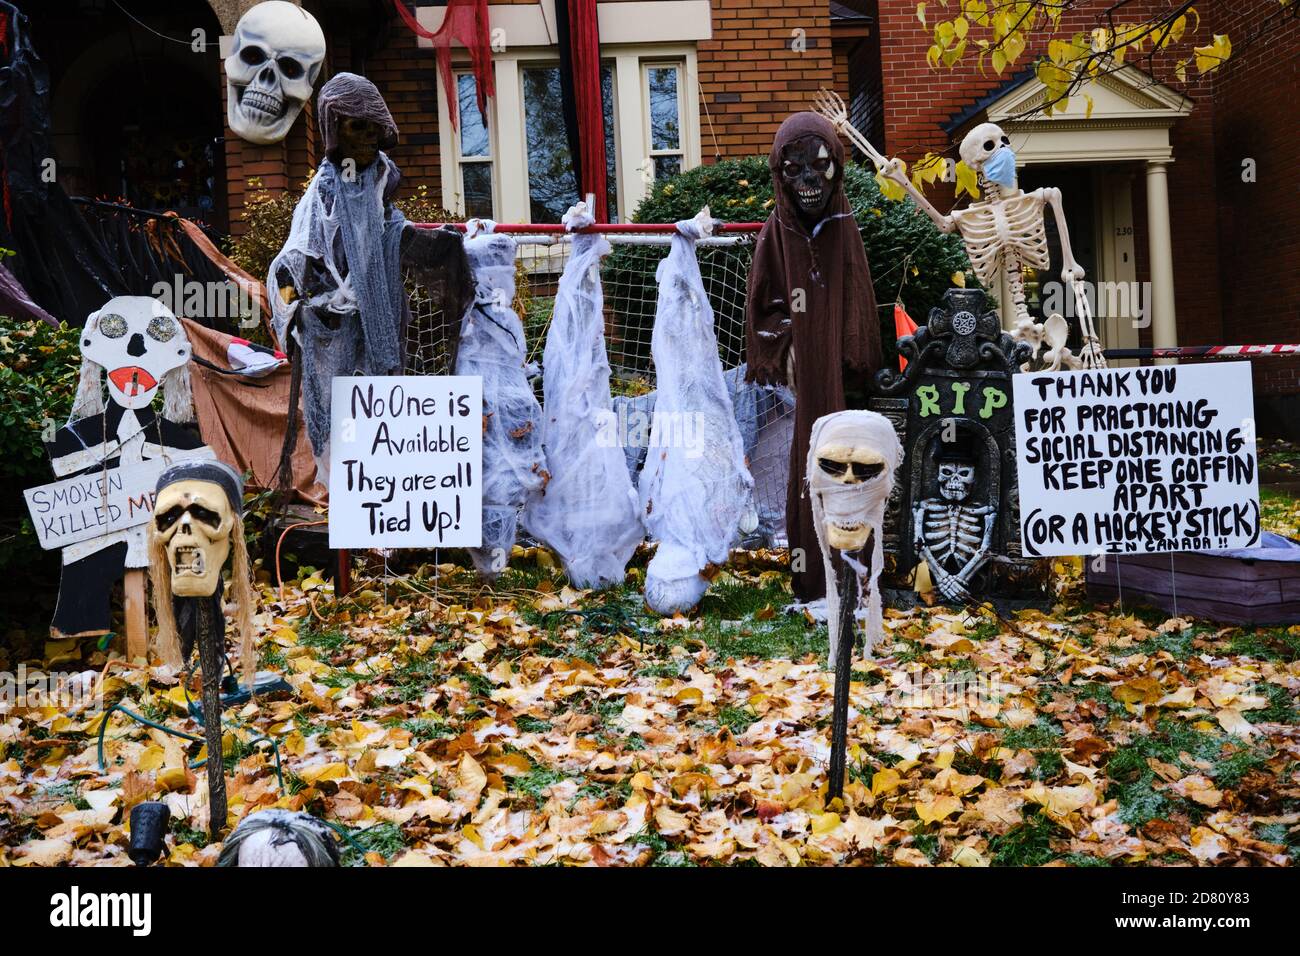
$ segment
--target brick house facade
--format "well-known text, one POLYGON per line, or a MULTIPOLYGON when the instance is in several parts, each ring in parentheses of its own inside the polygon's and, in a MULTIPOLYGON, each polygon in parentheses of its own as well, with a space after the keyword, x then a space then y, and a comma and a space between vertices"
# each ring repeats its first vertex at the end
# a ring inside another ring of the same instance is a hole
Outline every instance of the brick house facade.
MULTIPOLYGON (((1152 188, 1168 188, 1172 292, 1151 326, 1173 332, 1178 344, 1288 342, 1300 338, 1300 296, 1293 281, 1300 263, 1300 126, 1282 118, 1300 95, 1300 19, 1279 15, 1276 0, 1203 0, 1198 45, 1213 31, 1230 33, 1237 52, 1219 72, 1168 88, 1137 72, 1103 91, 1115 107, 1111 115, 1084 122, 1081 106, 1063 124, 1024 124, 1017 133, 1025 183, 1062 186, 1075 245, 1087 249, 1089 273, 1100 280, 1160 283, 1153 270, 1152 188), (1253 160, 1254 182, 1242 179, 1245 161, 1253 160)), ((833 85, 850 104, 856 122, 883 151, 912 163, 928 151, 953 157, 965 129, 1033 95, 1031 77, 982 73, 970 62, 951 71, 933 71, 924 61, 932 32, 918 21, 915 0, 600 0, 601 55, 609 75, 612 169, 618 217, 630 216, 651 175, 729 157, 766 153, 778 124, 823 85, 833 85), (672 113, 669 139, 654 125, 672 113)), ((486 212, 503 221, 555 214, 537 204, 529 175, 528 152, 554 128, 533 125, 554 106, 545 97, 547 78, 556 61, 554 0, 492 1, 490 18, 506 43, 493 57, 498 90, 478 154, 465 155, 465 138, 452 132, 432 53, 393 13, 389 0, 302 0, 325 28, 329 51, 320 82, 342 69, 365 74, 380 87, 403 134, 392 156, 403 170, 405 191, 424 186, 434 199, 456 212, 486 212)), ((246 143, 221 128, 209 219, 217 229, 237 233, 251 177, 273 191, 300 185, 321 156, 310 105, 284 142, 267 148, 246 143)), ((34 16, 39 50, 52 49, 56 115, 56 145, 84 157, 94 151, 74 142, 76 111, 65 106, 96 83, 131 83, 120 72, 79 69, 81 54, 105 28, 68 33, 67 20, 84 20, 81 4, 47 3, 34 16)), ((179 67, 183 56, 150 33, 185 37, 192 22, 226 37, 253 0, 133 0, 132 11, 152 32, 126 27, 138 70, 147 71, 141 51, 179 67)), ((1257 390, 1265 395, 1300 394, 1300 361, 1267 359, 1254 363, 1257 390)), ((224 81, 217 43, 183 62, 224 119, 224 81)), ((1153 328, 1111 323, 1132 344, 1152 345, 1153 328)), ((407 1, 427 28, 441 23, 441 5, 407 1)), ((1088 28, 1101 0, 1069 15, 1067 31, 1088 28)), ((1172 60, 1139 65, 1167 82, 1172 60)), ((941 208, 952 204, 951 188, 938 183, 933 196, 941 208)), ((1156 0, 1131 0, 1126 12, 1136 18, 1156 0)), ((83 191, 103 193, 104 186, 88 181, 83 191)), ((69 163, 70 181, 77 183, 78 162, 69 163)))

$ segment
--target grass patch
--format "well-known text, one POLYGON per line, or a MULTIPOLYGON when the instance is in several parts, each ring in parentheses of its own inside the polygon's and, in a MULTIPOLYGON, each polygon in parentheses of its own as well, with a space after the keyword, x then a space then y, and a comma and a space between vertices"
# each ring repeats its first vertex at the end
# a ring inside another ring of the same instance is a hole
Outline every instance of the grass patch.
POLYGON ((527 773, 513 778, 510 782, 510 790, 529 796, 539 805, 545 802, 544 791, 556 784, 568 779, 568 775, 561 771, 549 768, 535 766, 532 770, 527 773))
POLYGON ((1061 771, 1064 766, 1059 744, 1063 731, 1058 725, 1044 717, 1039 717, 1033 724, 1020 728, 1006 728, 1002 734, 1002 745, 1013 750, 1028 750, 1034 755, 1037 765, 1034 770, 1035 779, 1046 781, 1061 771))
POLYGON ((336 651, 341 649, 348 643, 348 639, 342 631, 337 629, 325 630, 318 630, 310 626, 305 626, 300 628, 298 635, 298 641, 301 646, 329 651, 336 651))
POLYGON ((440 720, 425 718, 413 718, 398 722, 398 726, 410 732, 413 738, 422 741, 428 741, 453 738, 459 736, 459 731, 448 723, 440 720))
POLYGON ((406 847, 407 843, 399 826, 390 822, 384 822, 366 829, 351 829, 345 831, 347 836, 341 854, 341 866, 365 866, 365 853, 376 852, 388 861, 406 847))
POLYGON ((1053 837, 1067 832, 1040 812, 1033 812, 1005 833, 993 837, 989 843, 993 865, 1000 866, 1035 867, 1051 862, 1060 855, 1050 846, 1053 837))
POLYGON ((743 734, 751 725, 760 719, 756 712, 750 707, 737 707, 728 705, 720 708, 717 718, 718 725, 727 727, 735 735, 743 734))

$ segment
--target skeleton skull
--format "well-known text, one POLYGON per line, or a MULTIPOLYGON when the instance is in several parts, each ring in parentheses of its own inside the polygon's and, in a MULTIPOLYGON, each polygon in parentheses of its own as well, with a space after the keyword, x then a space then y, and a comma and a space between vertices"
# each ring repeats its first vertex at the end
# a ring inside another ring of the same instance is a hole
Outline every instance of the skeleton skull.
POLYGON ((836 169, 828 144, 818 136, 805 136, 787 145, 782 156, 781 175, 784 184, 802 217, 809 222, 819 221, 823 216, 832 195, 836 169))
MULTIPOLYGON (((959 149, 960 156, 967 166, 979 173, 984 173, 986 165, 993 161, 1003 150, 1011 151, 1010 139, 998 125, 991 123, 983 123, 971 130, 963 139, 959 149)), ((1010 157, 1014 166, 1014 152, 1010 157)))
POLYGON ((140 296, 123 296, 112 299, 97 312, 89 315, 81 336, 81 351, 84 359, 105 369, 110 386, 109 393, 116 403, 128 409, 146 408, 152 401, 166 374, 186 365, 191 355, 191 348, 182 326, 173 313, 156 299, 140 296))
POLYGON ((378 155, 382 130, 378 123, 361 117, 343 116, 338 120, 339 161, 351 159, 355 165, 356 171, 368 168, 378 155))
POLYGON ((975 476, 975 465, 968 461, 949 460, 939 462, 937 479, 939 493, 945 499, 954 503, 965 501, 973 491, 975 476))
POLYGON ((249 9, 237 23, 232 51, 226 59, 228 123, 234 132, 247 141, 262 145, 277 143, 285 137, 310 96, 324 60, 326 43, 322 29, 314 17, 286 0, 268 0, 249 9))
POLYGON ((206 597, 215 594, 221 586, 221 571, 231 551, 231 536, 237 516, 225 489, 213 480, 182 479, 162 487, 155 501, 155 530, 165 548, 170 569, 172 594, 178 597, 206 597))

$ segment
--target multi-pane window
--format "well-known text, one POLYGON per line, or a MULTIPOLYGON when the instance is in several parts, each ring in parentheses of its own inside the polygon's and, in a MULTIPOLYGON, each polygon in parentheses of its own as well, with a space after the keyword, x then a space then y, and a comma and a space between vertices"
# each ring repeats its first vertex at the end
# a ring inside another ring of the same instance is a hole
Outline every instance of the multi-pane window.
MULTIPOLYGON (((558 223, 568 209, 580 196, 563 116, 559 66, 538 65, 521 68, 528 177, 528 192, 531 221, 535 223, 558 223)), ((612 68, 603 64, 601 71, 602 102, 607 172, 607 198, 611 220, 617 221, 617 177, 615 141, 615 119, 612 68)))
POLYGON ((682 120, 682 98, 681 67, 676 64, 649 64, 644 67, 647 129, 646 141, 656 180, 671 176, 683 170, 685 152, 683 143, 682 120))
POLYGON ((492 218, 494 213, 493 190, 493 168, 491 142, 488 129, 478 107, 476 82, 472 73, 457 74, 460 129, 459 134, 459 157, 460 183, 465 215, 471 217, 492 218))

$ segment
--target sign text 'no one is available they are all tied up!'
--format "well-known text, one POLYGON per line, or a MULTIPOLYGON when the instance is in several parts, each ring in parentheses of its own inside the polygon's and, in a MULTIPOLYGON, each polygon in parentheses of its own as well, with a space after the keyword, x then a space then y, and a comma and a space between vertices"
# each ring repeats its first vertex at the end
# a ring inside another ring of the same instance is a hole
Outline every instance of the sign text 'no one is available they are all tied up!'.
POLYGON ((482 495, 482 379, 474 376, 395 376, 387 377, 336 377, 333 381, 331 416, 329 546, 347 549, 474 547, 481 545, 482 495))

